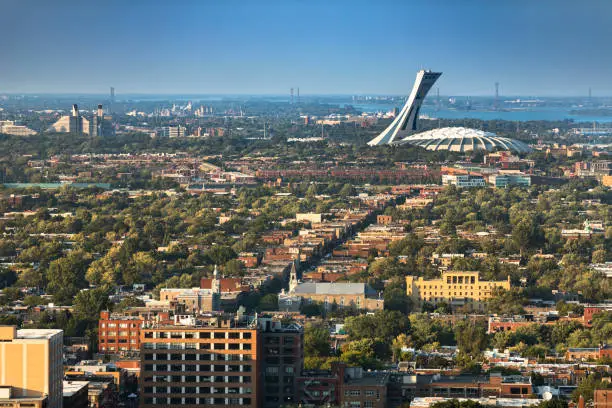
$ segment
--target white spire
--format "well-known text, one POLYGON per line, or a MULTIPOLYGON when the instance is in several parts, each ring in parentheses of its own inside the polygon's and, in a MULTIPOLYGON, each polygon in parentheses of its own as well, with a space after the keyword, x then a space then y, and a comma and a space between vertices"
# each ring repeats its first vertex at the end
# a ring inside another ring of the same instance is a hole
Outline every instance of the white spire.
POLYGON ((289 280, 289 293, 293 293, 296 288, 298 284, 297 273, 295 260, 292 263, 289 280))
POLYGON ((220 281, 218 275, 218 270, 217 265, 215 265, 212 282, 211 283, 211 289, 212 293, 220 293, 221 289, 220 288, 220 281))

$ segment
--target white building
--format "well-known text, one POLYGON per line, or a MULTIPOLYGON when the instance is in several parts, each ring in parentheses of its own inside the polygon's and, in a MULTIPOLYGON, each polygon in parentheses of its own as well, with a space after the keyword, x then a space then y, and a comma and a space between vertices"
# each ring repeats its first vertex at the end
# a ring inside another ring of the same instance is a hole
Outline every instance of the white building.
POLYGON ((170 138, 185 137, 186 135, 186 129, 184 126, 178 125, 180 126, 169 126, 163 127, 158 130, 158 137, 165 137, 170 138))
POLYGON ((442 185, 454 185, 460 188, 486 187, 485 179, 481 176, 473 175, 460 175, 442 174, 442 185))

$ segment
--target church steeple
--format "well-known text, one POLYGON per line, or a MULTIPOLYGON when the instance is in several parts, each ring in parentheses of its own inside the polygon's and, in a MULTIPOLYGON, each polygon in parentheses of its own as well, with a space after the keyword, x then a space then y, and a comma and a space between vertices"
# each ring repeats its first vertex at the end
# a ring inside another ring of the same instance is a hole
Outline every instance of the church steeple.
POLYGON ((296 263, 294 260, 292 263, 289 280, 289 291, 290 293, 294 292, 294 291, 298 284, 297 274, 296 263))

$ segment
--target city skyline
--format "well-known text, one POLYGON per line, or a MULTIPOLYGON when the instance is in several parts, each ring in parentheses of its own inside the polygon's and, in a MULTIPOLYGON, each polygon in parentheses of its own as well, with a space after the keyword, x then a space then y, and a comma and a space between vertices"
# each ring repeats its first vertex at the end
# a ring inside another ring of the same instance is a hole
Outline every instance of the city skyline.
POLYGON ((408 92, 413 72, 422 68, 446 72, 438 85, 444 95, 493 95, 495 82, 499 82, 501 95, 586 96, 590 87, 594 97, 612 95, 612 84, 607 80, 612 72, 612 57, 601 51, 612 34, 608 21, 612 18, 612 3, 594 0, 582 4, 566 1, 518 2, 497 2, 471 1, 459 3, 439 0, 425 3, 390 1, 373 3, 368 1, 340 2, 265 1, 254 4, 232 1, 220 3, 183 2, 175 6, 160 2, 110 2, 103 7, 94 2, 29 2, 27 11, 23 2, 9 1, 2 4, 5 12, 15 15, 28 15, 28 19, 9 19, 0 30, 0 35, 11 40, 0 44, 0 51, 11 58, 0 69, 0 93, 64 93, 105 94, 112 85, 123 94, 204 94, 277 95, 288 94, 290 87, 300 87, 302 95, 357 94, 385 94, 402 95, 408 92))

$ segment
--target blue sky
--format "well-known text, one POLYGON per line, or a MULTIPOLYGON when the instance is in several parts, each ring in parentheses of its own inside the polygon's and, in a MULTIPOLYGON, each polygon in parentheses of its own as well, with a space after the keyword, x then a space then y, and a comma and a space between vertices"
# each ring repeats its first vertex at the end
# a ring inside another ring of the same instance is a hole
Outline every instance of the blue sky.
POLYGON ((292 87, 300 87, 301 94, 404 94, 410 90, 416 69, 427 68, 445 72, 438 83, 442 95, 490 95, 497 80, 502 95, 586 95, 592 86, 594 96, 612 96, 612 0, 387 0, 213 0, 100 0, 0 0, 3 22, 0 26, 0 92, 49 93, 106 93, 111 85, 120 93, 285 94, 292 87))

